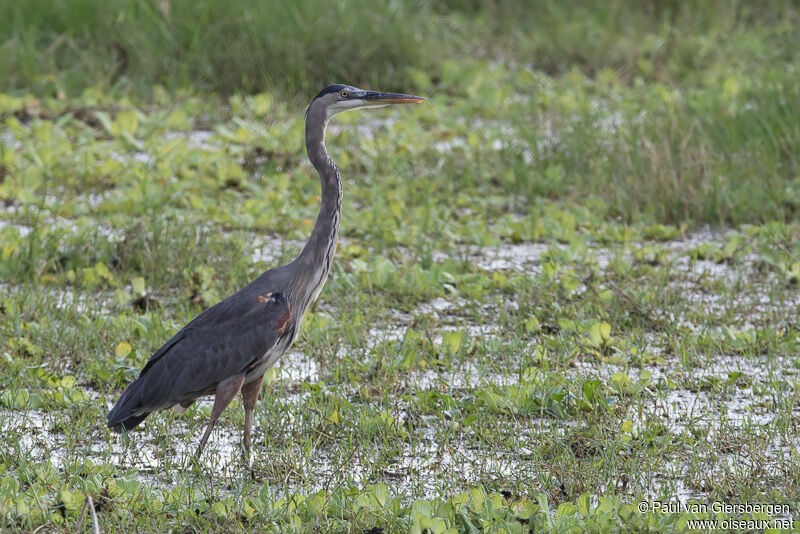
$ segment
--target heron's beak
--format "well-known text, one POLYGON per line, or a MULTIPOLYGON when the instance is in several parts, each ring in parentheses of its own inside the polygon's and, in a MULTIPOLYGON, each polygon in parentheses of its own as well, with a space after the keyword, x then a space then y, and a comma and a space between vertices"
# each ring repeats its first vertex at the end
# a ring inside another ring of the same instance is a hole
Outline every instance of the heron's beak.
POLYGON ((363 96, 361 97, 365 102, 378 105, 391 104, 405 104, 420 103, 426 101, 427 99, 419 96, 404 94, 369 91, 365 91, 363 96))

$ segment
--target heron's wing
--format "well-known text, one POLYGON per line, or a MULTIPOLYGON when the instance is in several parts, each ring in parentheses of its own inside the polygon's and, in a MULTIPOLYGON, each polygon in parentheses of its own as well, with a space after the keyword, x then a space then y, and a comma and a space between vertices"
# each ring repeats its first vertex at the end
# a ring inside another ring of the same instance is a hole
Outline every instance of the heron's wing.
POLYGON ((189 330, 183 338, 172 345, 152 368, 140 378, 148 378, 143 388, 144 398, 151 398, 158 404, 192 398, 214 391, 220 382, 244 371, 263 357, 277 342, 283 330, 281 323, 289 312, 288 304, 271 303, 267 305, 259 304, 243 317, 227 321, 212 327, 189 330))
POLYGON ((143 375, 157 361, 170 350, 172 346, 181 341, 194 330, 206 328, 215 328, 230 321, 237 320, 245 316, 258 304, 255 299, 246 297, 244 293, 240 291, 228 298, 221 301, 197 315, 154 353, 146 363, 139 376, 143 375))
POLYGON ((113 426, 127 418, 170 406, 214 391, 220 382, 244 371, 268 352, 275 345, 292 318, 288 302, 282 298, 279 302, 271 301, 266 304, 255 302, 249 311, 242 316, 219 323, 186 330, 183 336, 171 341, 156 360, 152 358, 137 380, 131 383, 109 414, 109 425, 113 426))

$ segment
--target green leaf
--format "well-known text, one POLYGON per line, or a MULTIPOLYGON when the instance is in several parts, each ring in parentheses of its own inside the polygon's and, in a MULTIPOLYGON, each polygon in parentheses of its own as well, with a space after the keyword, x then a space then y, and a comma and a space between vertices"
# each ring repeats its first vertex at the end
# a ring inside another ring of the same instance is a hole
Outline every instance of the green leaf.
POLYGON ((537 333, 540 329, 540 324, 536 316, 530 316, 525 322, 525 330, 529 333, 537 333))
POLYGON ((30 397, 28 390, 24 389, 11 389, 0 392, 0 403, 10 409, 15 409, 20 410, 28 408, 30 397))
POLYGON ((584 382, 583 387, 584 398, 590 405, 594 403, 598 396, 597 394, 599 390, 601 385, 601 381, 597 379, 591 379, 584 382))
POLYGON ((591 508, 591 503, 589 493, 585 493, 580 496, 576 502, 577 504, 579 514, 584 518, 588 516, 591 508))
POLYGON ((75 512, 81 509, 83 505, 85 497, 80 491, 73 491, 63 487, 58 493, 58 498, 60 502, 62 502, 67 510, 75 512))
POLYGON ((611 327, 610 323, 605 322, 599 323, 599 332, 604 344, 610 339, 611 327))
POLYGON ((631 434, 633 430, 633 422, 630 420, 624 420, 621 426, 621 431, 625 433, 631 434))
POLYGON ((145 292, 145 281, 143 277, 136 277, 131 280, 132 288, 134 294, 139 295, 143 295, 145 292))
POLYGON ((121 341, 116 347, 115 353, 117 358, 125 357, 131 352, 132 348, 130 344, 125 341, 121 341))
POLYGON ((620 392, 626 392, 631 383, 630 378, 626 374, 618 372, 614 372, 610 378, 610 381, 616 390, 620 392))
POLYGON ((593 323, 589 330, 588 337, 588 343, 593 347, 600 347, 603 342, 603 338, 600 329, 599 323, 593 323))
POLYGON ((66 376, 61 379, 61 386, 67 388, 73 388, 76 384, 76 380, 74 376, 66 376))
POLYGON ((371 493, 376 502, 381 510, 384 509, 388 498, 388 488, 385 484, 379 483, 371 486, 371 493))
POLYGON ((138 128, 139 122, 139 117, 136 111, 124 111, 117 114, 114 124, 115 128, 114 129, 116 134, 124 134, 122 133, 134 134, 138 128))
POLYGON ((565 517, 574 515, 579 509, 573 504, 569 502, 563 502, 558 508, 556 513, 556 517, 565 517))
POLYGON ((443 333, 442 344, 443 352, 448 355, 453 355, 457 354, 461 346, 464 335, 463 331, 448 331, 443 333))
POLYGON ((334 424, 338 424, 341 420, 338 409, 334 409, 327 417, 328 420, 334 424))
POLYGON ((94 269, 97 275, 109 282, 114 282, 114 277, 105 264, 101 262, 96 262, 94 269))
POLYGON ((111 120, 109 116, 106 112, 102 111, 96 111, 95 116, 98 121, 102 126, 103 128, 108 134, 113 135, 114 133, 114 128, 112 124, 111 120))

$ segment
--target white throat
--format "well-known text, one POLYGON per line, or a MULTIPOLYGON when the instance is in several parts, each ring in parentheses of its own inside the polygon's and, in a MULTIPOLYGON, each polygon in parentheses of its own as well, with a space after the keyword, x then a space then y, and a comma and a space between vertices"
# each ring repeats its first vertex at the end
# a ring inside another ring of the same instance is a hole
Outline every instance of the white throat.
POLYGON ((360 99, 352 99, 350 100, 344 100, 336 102, 330 105, 326 110, 326 119, 329 119, 338 113, 352 109, 361 107, 365 107, 365 101, 360 99))

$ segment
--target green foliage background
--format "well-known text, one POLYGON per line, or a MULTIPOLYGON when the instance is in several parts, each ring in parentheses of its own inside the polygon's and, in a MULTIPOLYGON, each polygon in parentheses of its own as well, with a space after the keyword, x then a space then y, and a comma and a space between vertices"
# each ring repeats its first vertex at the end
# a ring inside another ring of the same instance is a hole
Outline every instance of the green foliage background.
POLYGON ((72 93, 102 83, 145 88, 158 83, 172 89, 185 87, 222 92, 275 90, 288 94, 311 90, 336 80, 382 87, 408 86, 409 68, 424 70, 433 81, 441 77, 442 63, 449 59, 483 57, 559 75, 576 68, 590 76, 606 68, 615 69, 628 83, 637 80, 692 84, 719 61, 732 70, 797 60, 799 15, 796 4, 788 0, 737 1, 723 0, 693 2, 616 0, 611 2, 498 0, 492 1, 450 1, 414 0, 407 2, 381 0, 315 1, 238 0, 229 2, 209 0, 112 0, 104 3, 91 0, 1 0, 0 7, 0 77, 7 87, 72 93))

